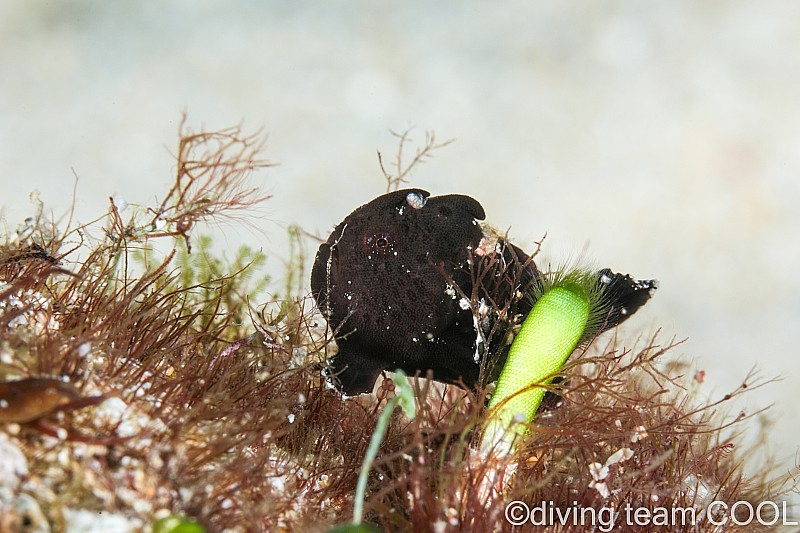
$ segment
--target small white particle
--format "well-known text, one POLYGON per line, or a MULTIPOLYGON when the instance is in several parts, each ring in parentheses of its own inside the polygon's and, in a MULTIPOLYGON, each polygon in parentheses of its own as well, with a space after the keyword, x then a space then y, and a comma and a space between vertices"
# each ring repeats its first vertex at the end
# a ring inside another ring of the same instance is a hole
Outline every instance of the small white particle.
POLYGON ((117 209, 119 213, 125 212, 129 206, 128 202, 125 199, 122 195, 116 194, 113 198, 114 204, 117 209))
POLYGON ((604 498, 609 498, 610 492, 605 482, 599 483, 591 482, 589 486, 596 489, 600 496, 604 498))
MULTIPOLYGON (((70 458, 70 454, 68 448, 64 447, 58 452, 56 456, 56 460, 60 465, 65 466, 69 465, 70 458)), ((63 431, 66 433, 66 430, 63 431)))
MULTIPOLYGON (((124 401, 117 397, 110 397, 98 406, 95 409, 95 417, 103 422, 112 423, 118 423, 123 417, 128 407, 124 401)), ((138 388, 137 392, 142 391, 142 395, 145 393, 143 388, 138 388)))
POLYGON ((640 425, 635 428, 633 434, 630 439, 633 444, 648 437, 648 432, 644 426, 640 425))
POLYGON ((600 481, 606 479, 609 473, 608 467, 600 464, 601 463, 594 462, 589 465, 589 470, 590 474, 595 481, 600 481))
POLYGON ((91 347, 92 347, 90 342, 86 342, 79 345, 78 350, 78 355, 81 357, 86 357, 91 351, 91 347))
POLYGON ((458 510, 452 507, 447 509, 448 521, 448 525, 455 527, 459 525, 459 521, 458 516, 459 518, 458 510))
POLYGON ((288 414, 287 418, 290 424, 292 424, 293 423, 295 419, 295 415, 291 413, 289 414, 288 414))
POLYGON ((622 448, 618 450, 608 458, 605 464, 606 466, 610 466, 614 464, 626 461, 632 457, 635 453, 629 448, 622 448))
POLYGON ((469 299, 468 299, 464 297, 459 300, 459 307, 464 310, 469 310, 471 307, 469 299))

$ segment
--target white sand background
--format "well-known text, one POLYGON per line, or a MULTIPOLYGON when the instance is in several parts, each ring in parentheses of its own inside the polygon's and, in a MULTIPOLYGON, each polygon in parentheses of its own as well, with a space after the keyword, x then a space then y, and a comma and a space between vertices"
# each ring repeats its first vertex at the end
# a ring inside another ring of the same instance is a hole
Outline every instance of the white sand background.
POLYGON ((546 232, 545 255, 555 261, 580 257, 662 283, 653 301, 622 328, 626 339, 662 328, 662 340, 689 337, 675 352, 707 372, 702 389, 713 399, 736 387, 754 364, 765 378, 781 375, 784 380, 748 395, 736 406, 750 413, 771 403, 771 452, 794 465, 800 439, 796 413, 800 397, 797 338, 800 327, 800 222, 800 3, 792 1, 536 2, 302 2, 254 1, 241 2, 0 2, 0 203, 5 226, 12 230, 32 211, 27 194, 35 188, 56 215, 68 211, 74 172, 79 176, 76 216, 84 222, 105 211, 111 194, 132 203, 151 204, 165 193, 173 170, 171 155, 181 111, 187 110, 192 128, 219 128, 243 122, 246 131, 263 127, 269 134, 266 156, 279 165, 253 178, 275 196, 248 227, 230 223, 211 228, 220 246, 261 245, 270 255, 268 270, 279 276, 287 253, 284 227, 294 223, 324 235, 351 210, 385 190, 374 151, 394 154, 396 143, 386 131, 416 125, 414 140, 421 141, 427 128, 456 141, 415 172, 411 183, 437 194, 461 192, 481 200, 491 221, 526 249, 546 232))

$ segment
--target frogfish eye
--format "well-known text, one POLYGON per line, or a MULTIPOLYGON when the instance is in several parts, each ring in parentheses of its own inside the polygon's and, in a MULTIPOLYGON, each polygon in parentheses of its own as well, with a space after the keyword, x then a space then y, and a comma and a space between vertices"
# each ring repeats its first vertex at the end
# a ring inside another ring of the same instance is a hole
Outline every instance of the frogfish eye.
POLYGON ((367 245, 370 252, 384 254, 389 253, 394 251, 394 240, 391 235, 385 232, 369 235, 366 240, 367 245))

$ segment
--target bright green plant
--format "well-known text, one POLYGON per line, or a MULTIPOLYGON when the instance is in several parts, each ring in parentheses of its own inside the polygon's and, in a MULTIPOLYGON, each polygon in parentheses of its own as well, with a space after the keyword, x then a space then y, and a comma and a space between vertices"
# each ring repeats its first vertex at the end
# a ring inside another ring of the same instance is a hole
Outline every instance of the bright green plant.
POLYGON ((577 271, 559 275, 553 281, 545 281, 538 289, 538 297, 532 310, 526 318, 510 349, 506 363, 500 375, 496 389, 489 405, 489 418, 485 427, 481 447, 486 450, 493 449, 501 453, 511 451, 526 432, 554 375, 560 370, 570 355, 580 343, 596 333, 597 325, 605 310, 601 297, 602 292, 594 274, 577 271))

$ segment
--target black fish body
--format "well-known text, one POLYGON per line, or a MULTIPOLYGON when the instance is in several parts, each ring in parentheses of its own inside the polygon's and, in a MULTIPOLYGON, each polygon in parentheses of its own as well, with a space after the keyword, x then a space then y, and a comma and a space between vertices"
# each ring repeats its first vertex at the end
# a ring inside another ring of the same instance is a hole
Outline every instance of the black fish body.
MULTIPOLYGON (((530 311, 534 302, 523 296, 540 275, 532 260, 522 250, 486 232, 478 222, 486 217, 482 206, 473 198, 461 195, 430 196, 422 189, 405 189, 385 194, 351 212, 318 249, 311 276, 312 293, 336 337, 339 352, 328 362, 337 383, 346 394, 370 392, 381 371, 401 369, 412 375, 432 371, 434 379, 473 388, 478 383, 486 352, 493 356, 491 363, 503 360, 507 347, 509 329, 530 311)), ((632 295, 624 312, 611 315, 606 327, 612 327, 629 316, 649 298, 649 290, 634 289, 635 280, 603 270, 597 278, 615 288, 614 295, 620 302, 632 295)), ((483 365, 490 373, 493 365, 483 365)))

